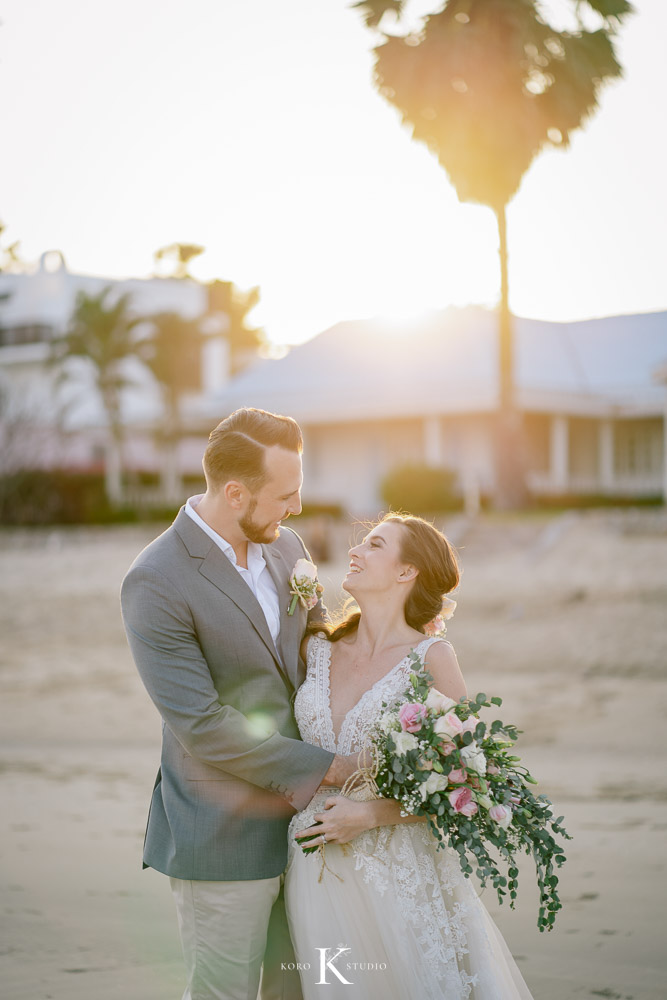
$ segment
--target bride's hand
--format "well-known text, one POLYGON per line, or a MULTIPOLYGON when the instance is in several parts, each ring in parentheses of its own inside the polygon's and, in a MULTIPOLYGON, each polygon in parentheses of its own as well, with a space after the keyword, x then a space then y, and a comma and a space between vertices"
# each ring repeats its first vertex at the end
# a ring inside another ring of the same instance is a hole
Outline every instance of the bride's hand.
POLYGON ((303 847, 316 847, 323 843, 329 844, 333 843, 342 844, 346 843, 374 825, 368 809, 368 803, 355 801, 343 796, 339 795, 328 798, 325 803, 325 811, 314 815, 316 824, 295 834, 295 838, 308 837, 315 838, 304 843, 303 847))

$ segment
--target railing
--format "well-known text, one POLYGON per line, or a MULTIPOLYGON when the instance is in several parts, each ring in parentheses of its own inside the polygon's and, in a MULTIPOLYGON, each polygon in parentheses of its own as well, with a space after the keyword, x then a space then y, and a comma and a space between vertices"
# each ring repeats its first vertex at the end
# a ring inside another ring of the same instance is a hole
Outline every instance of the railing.
POLYGON ((631 475, 615 475, 610 483, 603 484, 598 475, 570 475, 565 482, 555 483, 548 474, 532 472, 527 474, 527 484, 532 492, 539 495, 579 494, 584 495, 591 494, 638 497, 662 495, 664 484, 662 475, 658 473, 631 475))

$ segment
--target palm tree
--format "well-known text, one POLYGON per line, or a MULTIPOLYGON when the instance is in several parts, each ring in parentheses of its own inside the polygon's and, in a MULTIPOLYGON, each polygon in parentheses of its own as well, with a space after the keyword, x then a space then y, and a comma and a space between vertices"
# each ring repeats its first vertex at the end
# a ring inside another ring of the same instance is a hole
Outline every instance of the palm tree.
POLYGON ((569 0, 575 30, 560 30, 547 23, 539 0, 446 0, 443 9, 425 18, 420 34, 390 35, 382 29, 384 14, 391 12, 399 29, 407 0, 366 0, 352 5, 361 9, 367 24, 383 32, 383 41, 376 48, 375 82, 381 94, 399 110, 403 121, 411 127, 413 138, 426 144, 437 156, 461 200, 489 205, 496 217, 499 231, 501 287, 499 314, 499 406, 497 424, 497 499, 499 506, 514 507, 525 499, 520 420, 514 397, 512 318, 509 312, 506 209, 534 158, 546 145, 568 147, 571 133, 583 125, 597 108, 600 89, 606 81, 622 76, 614 47, 615 30, 633 9, 627 0, 569 0))
POLYGON ((131 298, 128 293, 117 298, 113 297, 113 288, 109 284, 97 294, 90 295, 81 290, 77 295, 68 330, 55 341, 53 359, 63 366, 63 377, 70 378, 73 374, 66 364, 69 359, 78 358, 88 363, 93 372, 94 382, 107 418, 109 434, 105 467, 105 482, 107 497, 112 504, 120 505, 123 500, 122 467, 123 426, 121 408, 121 392, 131 382, 124 369, 128 358, 136 355, 137 345, 134 330, 142 319, 132 315, 130 306, 131 298))
POLYGON ((234 375, 245 368, 256 354, 258 350, 265 342, 263 330, 249 324, 248 316, 260 300, 260 287, 253 287, 246 291, 240 289, 230 281, 215 280, 209 284, 209 312, 224 314, 227 318, 227 324, 223 335, 228 343, 230 374, 234 375))
POLYGON ((155 261, 158 262, 166 258, 171 263, 173 270, 173 277, 180 279, 191 277, 188 270, 188 266, 190 261, 204 252, 205 248, 197 244, 177 243, 173 243, 155 251, 154 256, 155 261))
MULTIPOLYGON (((0 272, 13 269, 22 262, 20 258, 19 251, 20 241, 16 241, 6 246, 0 245, 0 272)), ((7 227, 4 223, 0 220, 0 239, 1 241, 7 227)))
POLYGON ((151 371, 162 389, 165 408, 164 423, 161 434, 164 447, 164 459, 162 465, 162 484, 163 498, 166 504, 178 502, 181 496, 181 484, 178 459, 178 444, 182 429, 181 401, 185 393, 200 388, 201 368, 201 353, 204 337, 199 320, 189 320, 174 312, 165 312, 146 318, 152 330, 148 337, 141 342, 139 350, 141 358, 151 371))

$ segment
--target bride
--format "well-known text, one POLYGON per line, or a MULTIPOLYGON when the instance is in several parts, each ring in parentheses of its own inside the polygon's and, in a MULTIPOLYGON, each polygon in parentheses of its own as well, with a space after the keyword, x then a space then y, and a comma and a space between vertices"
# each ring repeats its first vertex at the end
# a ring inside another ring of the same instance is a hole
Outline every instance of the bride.
MULTIPOLYGON (((318 790, 306 809, 292 818, 285 889, 288 918, 305 1000, 322 997, 373 1000, 531 1000, 530 993, 501 936, 476 893, 474 884, 463 876, 456 851, 436 849, 437 842, 421 817, 401 817, 399 804, 391 800, 356 801, 328 790, 318 790), (323 845, 323 852, 303 853, 298 837, 315 837, 308 845, 323 845)), ((458 585, 459 573, 454 552, 443 535, 421 518, 391 514, 378 523, 359 545, 350 550, 350 569, 342 585, 356 600, 359 609, 334 626, 317 624, 317 632, 303 640, 308 673, 295 698, 295 714, 303 740, 342 755, 360 753, 369 742, 369 733, 385 703, 395 702, 406 689, 411 669, 409 652, 416 649, 441 692, 458 701, 467 692, 452 645, 439 637, 425 638, 424 629, 442 609, 443 597, 458 585)))

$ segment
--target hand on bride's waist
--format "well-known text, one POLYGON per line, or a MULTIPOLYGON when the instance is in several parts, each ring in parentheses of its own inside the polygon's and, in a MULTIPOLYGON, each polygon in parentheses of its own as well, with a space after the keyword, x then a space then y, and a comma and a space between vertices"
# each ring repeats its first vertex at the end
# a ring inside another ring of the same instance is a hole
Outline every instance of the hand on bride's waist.
POLYGON ((377 826, 370 802, 355 801, 342 795, 329 795, 320 806, 320 810, 313 815, 312 825, 296 831, 294 835, 296 839, 315 837, 307 843, 310 848, 322 843, 331 844, 342 844, 347 843, 367 830, 377 826))
POLYGON ((323 843, 330 844, 335 843, 342 844, 347 843, 366 831, 377 827, 394 825, 398 823, 423 821, 425 817, 400 817, 400 805, 395 800, 385 799, 375 799, 368 801, 357 801, 342 795, 332 795, 325 800, 322 809, 314 814, 312 825, 296 831, 295 838, 316 838, 308 841, 308 846, 313 847, 323 843))

